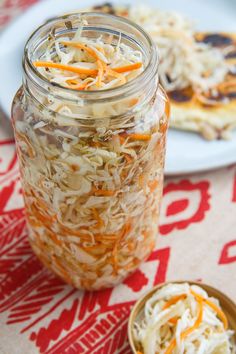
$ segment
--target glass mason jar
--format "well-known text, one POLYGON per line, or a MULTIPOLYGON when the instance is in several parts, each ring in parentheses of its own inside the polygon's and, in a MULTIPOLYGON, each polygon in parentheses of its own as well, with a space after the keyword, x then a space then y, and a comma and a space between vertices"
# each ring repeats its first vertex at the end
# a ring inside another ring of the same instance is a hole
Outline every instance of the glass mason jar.
POLYGON ((50 20, 35 31, 26 44, 23 61, 23 84, 16 94, 13 102, 12 116, 21 175, 30 243, 37 256, 45 265, 68 283, 78 288, 91 290, 114 286, 135 269, 149 256, 155 246, 158 229, 158 218, 162 192, 166 134, 168 125, 169 105, 166 95, 158 82, 158 65, 157 48, 147 34, 138 26, 128 20, 102 13, 83 13, 69 15, 50 20), (32 62, 40 59, 51 36, 58 38, 67 34, 72 37, 81 25, 81 35, 90 38, 102 37, 103 41, 116 45, 120 40, 134 49, 142 52, 145 70, 135 78, 122 86, 98 91, 77 91, 51 83, 36 70, 32 62))

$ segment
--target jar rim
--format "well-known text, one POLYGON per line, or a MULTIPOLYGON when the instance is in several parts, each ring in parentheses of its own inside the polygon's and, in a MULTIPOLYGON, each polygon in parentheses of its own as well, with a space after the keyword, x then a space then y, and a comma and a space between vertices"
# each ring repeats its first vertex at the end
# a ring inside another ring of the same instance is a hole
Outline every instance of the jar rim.
MULTIPOLYGON (((158 69, 158 60, 157 47, 151 38, 142 27, 138 25, 134 22, 128 19, 123 17, 100 12, 80 12, 76 13, 71 13, 61 16, 51 18, 36 29, 28 39, 25 45, 22 64, 23 66, 24 74, 32 80, 38 89, 43 89, 43 85, 46 85, 52 88, 51 94, 53 95, 53 89, 57 88, 61 93, 54 96, 60 98, 65 98, 63 94, 76 92, 74 90, 49 81, 42 75, 39 72, 33 64, 30 57, 30 49, 36 39, 41 33, 45 29, 51 30, 57 23, 64 22, 65 26, 68 21, 88 19, 94 17, 111 19, 111 23, 115 22, 129 26, 130 28, 134 28, 137 32, 141 34, 148 44, 149 54, 148 61, 143 71, 138 76, 124 84, 116 87, 100 90, 81 91, 77 91, 78 98, 66 98, 68 101, 77 101, 77 99, 82 98, 88 101, 91 100, 96 100, 100 101, 104 100, 113 101, 114 99, 118 99, 125 94, 128 95, 134 93, 147 85, 157 73, 158 69)), ((114 27, 114 30, 122 34, 122 31, 114 27)), ((83 24, 83 30, 88 26, 83 24)), ((93 27, 92 22, 88 27, 93 27)), ((48 89, 44 92, 48 94, 48 89)))

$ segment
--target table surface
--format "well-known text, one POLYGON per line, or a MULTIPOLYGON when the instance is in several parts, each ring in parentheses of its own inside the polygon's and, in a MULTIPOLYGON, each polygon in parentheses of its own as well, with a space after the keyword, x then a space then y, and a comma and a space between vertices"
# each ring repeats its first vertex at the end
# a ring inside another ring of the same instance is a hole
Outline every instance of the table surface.
MULTIPOLYGON (((0 111, 0 329, 0 354, 23 354, 46 353, 54 354, 69 353, 121 353, 130 353, 127 337, 127 322, 130 310, 135 301, 155 284, 168 280, 177 280, 184 279, 199 280, 214 286, 223 291, 235 301, 236 297, 236 236, 235 223, 236 201, 236 165, 226 168, 203 174, 166 179, 160 219, 160 233, 155 250, 150 257, 136 272, 115 288, 93 293, 78 291, 66 285, 43 267, 32 252, 27 239, 22 195, 11 125, 0 111)), ((0 0, 0 29, 34 1, 30 0, 0 0)))

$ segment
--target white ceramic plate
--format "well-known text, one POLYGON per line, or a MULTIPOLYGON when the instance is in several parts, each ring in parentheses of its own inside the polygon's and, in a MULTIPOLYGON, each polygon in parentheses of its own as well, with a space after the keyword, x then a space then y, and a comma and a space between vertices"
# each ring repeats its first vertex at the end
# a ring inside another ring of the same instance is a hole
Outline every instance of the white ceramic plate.
MULTIPOLYGON (((39 24, 53 16, 83 8, 96 4, 102 3, 102 1, 84 0, 82 4, 79 2, 64 0, 43 0, 33 6, 27 11, 13 22, 0 36, 0 76, 1 80, 0 97, 0 104, 9 117, 10 113, 11 102, 14 95, 21 83, 21 60, 24 44, 27 38, 30 34, 39 24)), ((190 173, 208 170, 228 165, 236 162, 236 131, 231 141, 219 141, 209 142, 205 141, 199 136, 195 134, 170 130, 168 139, 166 169, 165 170, 167 175, 190 173)), ((151 0, 148 2, 152 7, 157 6, 164 9, 171 9, 184 13, 195 21, 199 30, 206 31, 229 31, 236 32, 236 0, 167 0, 163 1, 151 0)), ((123 0, 122 4, 135 3, 135 0, 123 0)))

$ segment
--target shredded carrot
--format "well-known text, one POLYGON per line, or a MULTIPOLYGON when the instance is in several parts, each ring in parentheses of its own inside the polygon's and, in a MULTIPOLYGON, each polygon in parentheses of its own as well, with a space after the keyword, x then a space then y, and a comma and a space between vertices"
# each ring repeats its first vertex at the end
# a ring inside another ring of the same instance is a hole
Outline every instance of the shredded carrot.
POLYGON ((148 184, 150 191, 153 192, 155 191, 159 184, 160 183, 156 180, 152 180, 154 181, 149 181, 148 184))
POLYGON ((138 98, 134 98, 129 101, 129 106, 131 107, 137 104, 139 100, 138 98))
POLYGON ((79 84, 78 81, 77 81, 73 79, 69 79, 65 81, 67 82, 65 83, 69 83, 67 84, 75 86, 79 84))
POLYGON ((170 116, 170 105, 169 100, 167 100, 165 108, 165 114, 167 118, 170 116))
POLYGON ((87 86, 87 84, 81 84, 81 85, 75 88, 72 87, 72 89, 80 91, 84 90, 87 86))
POLYGON ((202 321, 203 315, 203 302, 201 301, 199 301, 199 313, 197 318, 193 326, 185 330, 181 335, 181 339, 183 339, 190 334, 197 328, 199 327, 202 321))
POLYGON ((129 250, 130 251, 136 250, 135 249, 135 243, 132 241, 128 240, 127 246, 129 250))
MULTIPOLYGON (((43 61, 37 61, 32 64, 36 67, 45 67, 59 69, 72 72, 79 74, 91 75, 95 75, 99 72, 98 71, 97 69, 93 69, 81 68, 69 65, 62 64, 58 63, 43 61)), ((137 63, 126 66, 117 68, 112 68, 112 69, 107 67, 106 71, 108 75, 113 76, 120 79, 124 85, 125 82, 126 84, 126 79, 121 73, 137 69, 137 68, 141 67, 142 63, 137 63)))
POLYGON ((150 231, 145 230, 141 232, 143 233, 142 234, 144 238, 146 238, 150 235, 150 231))
POLYGON ((178 317, 177 316, 172 318, 169 320, 170 323, 175 325, 177 322, 178 321, 178 317))
POLYGON ((95 218, 97 222, 97 225, 100 227, 102 227, 104 224, 103 220, 101 218, 96 208, 93 208, 92 210, 95 218))
POLYGON ((34 227, 41 227, 42 225, 42 223, 37 220, 26 211, 28 217, 28 221, 31 226, 34 227))
POLYGON ((93 69, 81 68, 69 65, 65 65, 63 64, 50 62, 44 61, 38 61, 33 63, 33 65, 36 67, 45 67, 58 69, 76 73, 79 74, 92 75, 96 75, 98 71, 97 69, 93 69))
POLYGON ((123 180, 127 178, 128 173, 127 170, 123 169, 121 173, 121 177, 123 180))
POLYGON ((84 90, 87 86, 87 82, 79 83, 78 81, 74 80, 72 80, 68 79, 67 81, 66 79, 66 83, 70 86, 68 87, 75 90, 84 90))
POLYGON ((113 196, 115 193, 115 191, 111 190, 101 190, 97 189, 99 190, 95 190, 94 194, 97 196, 113 196))
POLYGON ((97 81, 96 85, 99 87, 103 86, 102 85, 102 80, 104 72, 104 67, 101 61, 99 60, 97 60, 98 70, 98 74, 97 81))
POLYGON ((94 234, 94 237, 96 241, 110 241, 112 242, 117 239, 117 235, 115 234, 103 234, 98 233, 94 234))
POLYGON ((72 281, 70 275, 63 267, 60 263, 60 261, 54 256, 52 256, 52 258, 53 260, 60 272, 59 275, 64 278, 67 283, 72 284, 72 281))
POLYGON ((125 141, 125 138, 121 135, 119 135, 120 144, 123 145, 125 141))
POLYGON ((85 85, 85 83, 75 88, 73 89, 75 90, 79 90, 77 91, 84 90, 87 88, 87 82, 85 85))
POLYGON ((117 78, 121 81, 121 84, 125 84, 126 83, 126 79, 125 76, 119 73, 117 73, 115 69, 112 69, 107 66, 106 65, 105 71, 107 75, 117 78))
POLYGON ((179 300, 183 300, 188 296, 185 294, 180 294, 182 295, 178 295, 173 297, 168 301, 166 303, 163 307, 163 311, 164 310, 168 308, 172 305, 176 304, 179 300))
POLYGON ((131 225, 132 219, 129 219, 124 226, 123 233, 122 232, 121 239, 123 239, 131 230, 131 225))
POLYGON ((31 209, 32 215, 37 219, 43 223, 44 225, 51 224, 55 221, 55 218, 53 214, 53 216, 49 215, 42 214, 39 210, 38 211, 37 205, 32 204, 31 209))
POLYGON ((236 81, 234 78, 233 80, 220 83, 217 88, 221 90, 222 90, 226 89, 230 87, 234 87, 235 89, 236 85, 236 81))
POLYGON ((148 141, 151 139, 151 135, 149 134, 134 133, 132 134, 128 134, 127 137, 133 140, 137 140, 148 141))
MULTIPOLYGON (((193 326, 188 328, 182 332, 180 336, 181 340, 183 340, 197 328, 199 327, 202 321, 203 313, 203 303, 202 301, 198 301, 199 303, 199 312, 196 320, 193 326)), ((177 342, 176 343, 176 338, 173 338, 170 343, 166 351, 165 350, 165 354, 171 354, 174 349, 175 349, 177 342)))
POLYGON ((96 243, 95 245, 87 246, 83 246, 83 250, 84 250, 90 254, 96 257, 97 254, 98 255, 103 254, 109 250, 109 245, 103 245, 103 244, 98 246, 96 243), (96 252, 96 255, 95 254, 96 252))
POLYGON ((103 145, 101 143, 97 141, 93 141, 92 143, 91 141, 91 146, 96 147, 100 147, 103 145))
POLYGON ((191 293, 198 301, 202 301, 215 311, 218 317, 220 318, 224 325, 224 328, 227 329, 228 327, 228 322, 227 318, 222 310, 216 305, 211 301, 208 299, 203 298, 202 296, 198 294, 194 291, 191 288, 191 293))
POLYGON ((128 154, 124 154, 124 157, 127 163, 132 163, 133 161, 130 155, 128 154))
POLYGON ((50 233, 48 229, 49 234, 49 236, 54 242, 55 243, 60 246, 62 245, 62 242, 58 239, 57 235, 52 232, 51 231, 50 233))
POLYGON ((113 70, 117 73, 122 73, 130 71, 136 70, 142 67, 142 63, 141 62, 137 62, 137 63, 132 64, 120 67, 112 68, 112 70, 113 70))
POLYGON ((138 181, 139 187, 143 188, 144 184, 144 175, 141 174, 138 178, 138 181))
POLYGON ((37 196, 36 199, 37 197, 37 201, 34 202, 36 206, 38 206, 42 208, 44 210, 48 211, 49 205, 48 207, 47 203, 45 203, 41 198, 40 200, 37 196))

